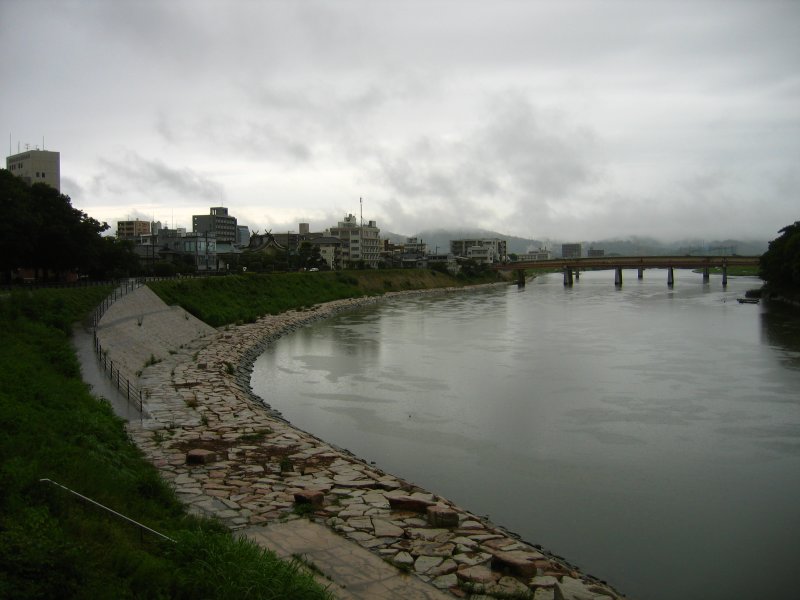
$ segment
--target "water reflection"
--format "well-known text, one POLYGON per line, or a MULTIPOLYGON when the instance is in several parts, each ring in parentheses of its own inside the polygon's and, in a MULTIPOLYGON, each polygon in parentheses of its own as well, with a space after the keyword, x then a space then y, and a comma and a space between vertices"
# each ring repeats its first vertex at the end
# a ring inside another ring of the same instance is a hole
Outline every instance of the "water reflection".
POLYGON ((561 554, 640 600, 707 599, 742 597, 788 598, 786 591, 794 589, 793 569, 800 556, 800 539, 788 533, 800 529, 800 381, 799 319, 780 307, 740 305, 736 301, 754 282, 732 278, 725 290, 717 277, 705 285, 698 274, 677 272, 675 288, 668 289, 664 272, 648 271, 640 282, 633 273, 618 290, 608 272, 585 273, 573 288, 563 288, 560 275, 539 278, 526 287, 429 298, 405 298, 317 323, 278 341, 257 362, 253 376, 254 390, 281 398, 273 403, 291 422, 481 514, 561 554), (739 568, 745 552, 749 569, 739 568))
POLYGON ((800 319, 798 315, 800 308, 773 301, 766 302, 760 314, 761 322, 762 340, 770 346, 780 349, 779 358, 786 367, 800 370, 800 319))

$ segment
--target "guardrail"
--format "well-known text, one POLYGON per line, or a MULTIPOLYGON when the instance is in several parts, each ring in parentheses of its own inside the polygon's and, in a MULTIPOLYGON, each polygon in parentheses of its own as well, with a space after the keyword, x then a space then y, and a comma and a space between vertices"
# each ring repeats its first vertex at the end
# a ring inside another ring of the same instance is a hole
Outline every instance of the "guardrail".
POLYGON ((68 492, 108 512, 113 515, 130 523, 140 528, 140 531, 146 531, 173 543, 177 543, 177 541, 155 530, 92 499, 55 481, 48 478, 41 478, 38 482, 51 484, 68 492))

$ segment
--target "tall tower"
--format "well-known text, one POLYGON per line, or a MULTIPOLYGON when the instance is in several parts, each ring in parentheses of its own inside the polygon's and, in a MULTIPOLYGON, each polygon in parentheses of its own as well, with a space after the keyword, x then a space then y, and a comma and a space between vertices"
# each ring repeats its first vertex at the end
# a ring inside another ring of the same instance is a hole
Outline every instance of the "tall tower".
POLYGON ((6 157, 6 168, 13 174, 21 178, 31 185, 35 183, 44 183, 54 188, 60 192, 60 153, 45 150, 33 149, 6 157))

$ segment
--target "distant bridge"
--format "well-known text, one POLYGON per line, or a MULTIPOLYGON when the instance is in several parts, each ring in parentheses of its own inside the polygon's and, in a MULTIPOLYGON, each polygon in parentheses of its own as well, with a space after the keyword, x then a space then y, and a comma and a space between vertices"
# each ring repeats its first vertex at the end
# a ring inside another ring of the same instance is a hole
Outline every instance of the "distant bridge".
POLYGON ((727 268, 733 266, 759 266, 760 256, 685 256, 633 256, 573 258, 563 258, 544 260, 505 263, 494 265, 495 270, 510 270, 517 271, 518 282, 524 286, 524 270, 562 270, 564 274, 564 286, 571 286, 575 280, 579 279, 581 270, 606 270, 613 269, 615 273, 615 285, 622 286, 622 269, 637 269, 639 279, 643 278, 644 269, 667 269, 667 282, 670 287, 674 284, 674 269, 703 269, 703 282, 709 281, 709 269, 719 267, 722 271, 722 285, 727 286, 727 268))

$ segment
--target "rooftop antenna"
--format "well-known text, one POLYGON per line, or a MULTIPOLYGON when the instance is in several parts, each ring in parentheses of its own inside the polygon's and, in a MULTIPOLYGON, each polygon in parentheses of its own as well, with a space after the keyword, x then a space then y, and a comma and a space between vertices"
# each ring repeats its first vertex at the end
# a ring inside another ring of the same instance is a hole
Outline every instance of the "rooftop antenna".
POLYGON ((359 200, 360 202, 360 224, 363 229, 363 200, 360 196, 359 200))

